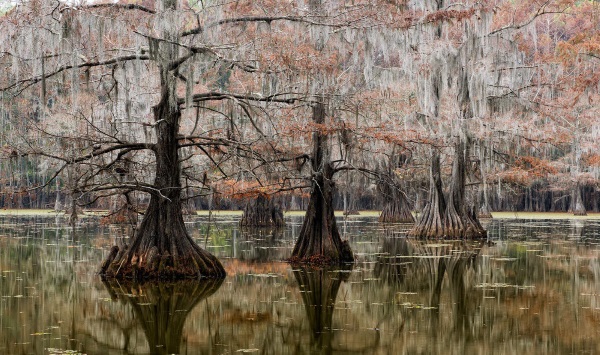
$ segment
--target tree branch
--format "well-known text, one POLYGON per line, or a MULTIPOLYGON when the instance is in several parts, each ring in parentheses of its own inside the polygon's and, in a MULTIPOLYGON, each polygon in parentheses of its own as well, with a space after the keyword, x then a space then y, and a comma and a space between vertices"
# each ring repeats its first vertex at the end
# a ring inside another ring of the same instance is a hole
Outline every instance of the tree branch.
POLYGON ((341 25, 327 24, 317 22, 309 19, 305 17, 297 16, 251 16, 249 17, 244 17, 223 19, 219 21, 210 24, 204 27, 200 26, 187 31, 184 31, 181 35, 181 37, 185 37, 190 35, 202 33, 206 28, 210 28, 226 24, 244 23, 251 22, 265 22, 269 23, 273 21, 285 21, 305 23, 309 24, 333 27, 341 27, 341 25))
POLYGON ((138 4, 129 4, 107 3, 103 3, 101 4, 92 4, 85 7, 88 8, 114 8, 119 9, 134 10, 138 10, 152 14, 156 14, 156 11, 153 10, 138 4))
POLYGON ((146 55, 130 55, 109 59, 104 61, 86 62, 76 65, 65 65, 49 73, 35 77, 21 80, 14 83, 13 84, 3 88, 0 88, 0 91, 4 91, 12 89, 17 87, 20 85, 24 86, 19 90, 21 91, 37 83, 54 76, 66 70, 72 69, 87 68, 101 66, 105 66, 121 62, 133 60, 148 60, 151 58, 146 55))

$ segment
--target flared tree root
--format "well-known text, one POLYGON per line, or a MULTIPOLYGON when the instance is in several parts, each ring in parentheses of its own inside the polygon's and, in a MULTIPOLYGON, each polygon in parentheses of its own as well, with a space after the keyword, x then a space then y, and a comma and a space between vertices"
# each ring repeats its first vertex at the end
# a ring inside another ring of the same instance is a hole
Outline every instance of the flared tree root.
POLYGON ((478 239, 487 237, 487 233, 479 222, 475 213, 468 213, 465 204, 465 157, 469 154, 464 142, 460 142, 456 148, 456 155, 453 168, 447 204, 443 193, 440 166, 440 158, 438 154, 433 154, 430 172, 430 186, 429 201, 424 210, 419 221, 409 233, 409 236, 424 239, 478 239))
POLYGON ((209 278, 214 279, 223 279, 226 275, 225 270, 217 258, 195 244, 187 235, 190 240, 186 243, 188 246, 185 251, 180 250, 175 253, 164 252, 160 253, 155 245, 144 249, 140 248, 134 249, 126 245, 119 247, 115 245, 111 249, 108 255, 101 265, 99 273, 103 278, 130 279, 139 281, 146 280, 172 280, 209 278))

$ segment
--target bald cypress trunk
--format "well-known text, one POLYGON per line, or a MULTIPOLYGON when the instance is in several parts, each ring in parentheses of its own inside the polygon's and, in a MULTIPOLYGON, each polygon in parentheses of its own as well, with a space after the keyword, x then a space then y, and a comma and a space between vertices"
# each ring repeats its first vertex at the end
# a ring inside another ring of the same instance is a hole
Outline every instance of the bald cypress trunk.
MULTIPOLYGON (((115 247, 101 266, 100 274, 105 277, 147 279, 225 278, 225 271, 218 259, 198 246, 189 235, 184 224, 182 206, 181 162, 179 158, 179 148, 178 139, 181 116, 181 110, 177 102, 176 79, 172 71, 178 60, 178 47, 168 42, 159 42, 151 55, 155 57, 160 73, 160 102, 153 107, 156 135, 156 142, 153 146, 155 161, 155 178, 149 204, 139 227, 129 244, 122 247, 115 247)), ((157 0, 157 8, 162 9, 161 16, 157 18, 157 25, 163 28, 162 38, 176 42, 178 38, 177 30, 164 24, 176 21, 177 0, 157 0)))
POLYGON ((382 178, 378 185, 378 190, 383 197, 385 202, 384 207, 379 217, 379 222, 388 223, 414 223, 415 220, 411 212, 409 204, 404 192, 399 190, 392 182, 382 178))
POLYGON ((581 188, 579 184, 577 184, 574 189, 573 194, 573 201, 572 206, 573 214, 577 216, 586 216, 587 214, 583 200, 582 194, 581 192, 581 188))
MULTIPOLYGON (((318 130, 313 134, 313 147, 312 166, 313 172, 309 204, 300 234, 293 251, 291 261, 295 262, 325 264, 336 264, 346 262, 350 262, 354 260, 352 252, 347 241, 342 241, 336 224, 333 205, 334 183, 332 179, 334 172, 330 162, 330 153, 326 133, 322 132, 318 130)), ((317 103, 313 109, 313 121, 318 124, 323 124, 325 120, 325 109, 323 103, 317 103)))
POLYGON ((120 248, 112 260, 109 256, 102 265, 100 272, 105 277, 145 279, 149 278, 160 279, 203 278, 201 277, 220 278, 225 276, 225 271, 218 259, 198 246, 188 234, 183 219, 181 195, 180 166, 177 137, 181 113, 178 108, 174 110, 169 105, 167 84, 163 84, 163 93, 161 102, 154 109, 155 122, 161 122, 156 125, 157 141, 154 147, 156 162, 156 174, 154 184, 155 192, 151 194, 150 201, 141 223, 129 245, 120 248))
POLYGON ((440 165, 440 158, 439 153, 433 149, 430 167, 430 176, 429 199, 421 215, 419 220, 415 226, 408 234, 412 236, 422 238, 439 238, 443 233, 444 224, 443 219, 444 212, 446 208, 446 204, 442 189, 442 185, 440 165))
POLYGON ((469 155, 469 146, 465 138, 460 138, 455 148, 455 157, 453 165, 448 202, 445 213, 444 237, 449 238, 462 239, 481 238, 486 237, 486 232, 478 221, 476 214, 473 210, 469 211, 466 204, 465 197, 465 190, 466 160, 469 155))
POLYGON ((461 239, 484 238, 487 234, 479 222, 475 213, 467 208, 465 200, 465 185, 466 157, 468 157, 468 144, 461 137, 455 148, 455 157, 453 165, 447 203, 443 196, 439 153, 433 152, 430 174, 430 192, 429 201, 423 212, 419 221, 409 234, 414 237, 428 239, 442 238, 446 239, 461 239))

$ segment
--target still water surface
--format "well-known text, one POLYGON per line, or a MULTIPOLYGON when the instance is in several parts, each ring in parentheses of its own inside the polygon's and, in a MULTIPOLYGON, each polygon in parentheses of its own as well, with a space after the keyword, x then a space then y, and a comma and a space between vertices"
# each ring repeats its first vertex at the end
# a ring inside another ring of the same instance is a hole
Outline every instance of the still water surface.
POLYGON ((567 354, 600 353, 600 220, 489 220, 489 242, 417 241, 405 238, 406 225, 382 226, 372 217, 354 217, 339 225, 351 243, 358 260, 353 267, 331 269, 293 268, 282 261, 289 256, 303 218, 288 217, 286 230, 248 233, 237 229, 237 218, 220 216, 208 226, 206 217, 197 217, 187 225, 197 242, 219 256, 229 273, 225 281, 135 285, 102 281, 94 273, 115 238, 126 233, 120 227, 102 226, 93 218, 84 219, 73 232, 61 218, 35 217, 0 217, 0 354, 244 354, 348 354, 567 354))

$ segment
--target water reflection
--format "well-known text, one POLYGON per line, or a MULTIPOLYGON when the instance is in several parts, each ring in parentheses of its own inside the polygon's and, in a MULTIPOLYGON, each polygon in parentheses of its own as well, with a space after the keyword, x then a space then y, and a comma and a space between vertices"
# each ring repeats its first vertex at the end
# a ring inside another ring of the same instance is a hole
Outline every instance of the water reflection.
POLYGON ((374 271, 376 277, 402 291, 397 293, 398 299, 403 300, 408 295, 419 295, 428 294, 427 302, 415 305, 407 301, 400 303, 407 307, 419 307, 423 309, 430 309, 430 331, 432 336, 437 337, 440 331, 452 334, 458 339, 464 339, 470 329, 475 312, 479 306, 480 299, 474 292, 477 257, 484 245, 483 241, 474 242, 462 241, 447 241, 437 242, 417 240, 401 237, 383 239, 383 249, 387 252, 378 258, 374 271), (441 319, 439 315, 445 313, 444 307, 452 306, 453 324, 444 324, 448 319, 441 319), (450 295, 446 302, 441 302, 443 289, 450 295))
POLYGON ((325 269, 310 269, 305 267, 301 267, 293 271, 293 272, 299 286, 308 321, 312 331, 311 346, 326 353, 330 353, 332 349, 332 340, 334 332, 332 325, 332 319, 338 291, 342 281, 348 278, 349 273, 343 272, 347 270, 336 271, 325 269))
POLYGON ((600 353, 600 221, 565 221, 491 220, 490 227, 491 244, 446 241, 426 242, 407 239, 403 226, 382 227, 375 218, 348 218, 346 234, 359 258, 353 270, 328 270, 293 268, 281 261, 288 257, 294 242, 293 229, 301 219, 289 219, 283 232, 245 232, 238 229, 235 218, 213 221, 213 228, 205 229, 205 219, 190 220, 188 226, 198 241, 221 257, 229 275, 220 286, 204 284, 192 286, 103 284, 94 272, 108 248, 122 232, 116 227, 99 225, 97 221, 82 219, 75 230, 76 239, 71 228, 51 218, 18 217, 0 218, 0 354, 19 354, 77 353, 86 354, 210 353, 219 354, 242 353, 284 354, 333 353, 418 353, 422 354, 505 353, 600 353))
POLYGON ((234 245, 237 247, 234 253, 236 259, 254 262, 265 262, 275 260, 283 260, 290 256, 287 254, 288 250, 283 242, 284 228, 242 228, 238 233, 234 233, 234 245), (240 240, 236 240, 239 233, 241 235, 240 240))
MULTIPOLYGON (((180 354, 183 329, 188 315, 198 303, 215 293, 222 284, 222 280, 183 281, 169 283, 146 283, 142 284, 130 283, 122 283, 112 280, 104 280, 104 284, 112 299, 127 303, 131 307, 139 325, 142 329, 148 343, 148 350, 150 354, 180 354)), ((128 349, 130 342, 130 334, 131 324, 122 328, 125 338, 119 348, 128 349)), ((119 323, 120 319, 116 319, 115 324, 119 323)))

